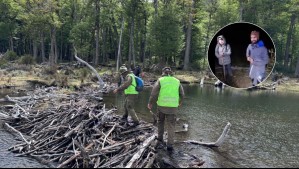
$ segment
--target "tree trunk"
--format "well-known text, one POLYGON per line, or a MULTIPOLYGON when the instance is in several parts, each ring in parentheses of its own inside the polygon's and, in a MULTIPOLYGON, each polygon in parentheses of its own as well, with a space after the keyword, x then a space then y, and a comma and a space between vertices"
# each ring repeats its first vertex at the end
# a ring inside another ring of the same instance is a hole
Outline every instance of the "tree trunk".
POLYGON ((289 64, 289 57, 290 51, 289 53, 290 49, 289 51, 290 47, 290 44, 292 37, 294 29, 294 27, 296 19, 296 15, 294 14, 292 14, 291 19, 290 25, 287 37, 286 47, 285 54, 284 67, 287 68, 289 64))
POLYGON ((298 77, 299 77, 299 56, 297 59, 297 63, 295 72, 295 76, 298 77))
POLYGON ((131 41, 132 45, 132 53, 133 61, 133 65, 135 68, 136 60, 135 54, 134 39, 134 35, 135 21, 133 16, 132 18, 132 30, 131 39, 132 43, 131 41))
POLYGON ((63 27, 61 28, 60 37, 61 42, 60 45, 60 54, 59 52, 60 59, 59 59, 61 63, 63 59, 63 27))
MULTIPOLYGON (((211 25, 211 21, 212 13, 209 13, 209 17, 207 30, 205 42, 205 47, 204 54, 208 53, 207 52, 208 43, 210 30, 211 25)), ((206 58, 205 56, 204 58, 204 62, 202 68, 205 68, 206 58)))
POLYGON ((103 60, 103 64, 104 64, 108 61, 106 55, 107 57, 106 52, 106 48, 107 36, 107 32, 108 28, 107 28, 103 30, 103 41, 102 48, 103 46, 102 50, 103 60))
POLYGON ((154 4, 155 14, 155 18, 158 14, 158 0, 154 0, 153 2, 154 4))
POLYGON ((117 61, 116 68, 117 72, 119 70, 119 66, 121 58, 121 47, 122 35, 124 27, 124 17, 122 17, 121 32, 120 33, 118 45, 117 61))
POLYGON ((37 40, 35 39, 33 39, 33 57, 35 61, 37 58, 38 49, 37 44, 37 40))
POLYGON ((191 44, 192 28, 193 13, 194 5, 194 0, 192 0, 191 5, 189 16, 188 26, 187 30, 186 47, 185 51, 184 64, 184 68, 182 69, 187 70, 189 69, 190 54, 191 48, 191 44))
POLYGON ((132 60, 133 50, 133 27, 134 23, 133 22, 134 18, 132 15, 131 20, 130 27, 130 31, 129 46, 129 57, 128 55, 129 63, 129 67, 131 67, 132 60))
POLYGON ((147 28, 146 30, 147 26, 147 15, 145 10, 144 13, 144 28, 142 36, 141 45, 140 55, 140 59, 144 68, 145 64, 145 58, 146 44, 146 40, 147 36, 146 38, 147 28))
POLYGON ((53 66, 55 63, 55 43, 56 29, 57 28, 53 27, 51 29, 51 48, 49 56, 49 60, 50 66, 53 66))
POLYGON ((42 62, 45 62, 45 50, 44 37, 44 33, 42 32, 40 33, 41 41, 41 52, 42 62))
POLYGON ((245 0, 239 0, 239 14, 240 22, 243 22, 243 18, 244 6, 244 2, 243 1, 245 0))
POLYGON ((119 36, 116 25, 116 23, 115 19, 112 15, 111 22, 112 20, 113 33, 116 35, 113 37, 116 37, 114 41, 115 57, 117 59, 118 50, 117 45, 118 47, 117 43, 118 45, 118 40, 117 40, 119 36))
POLYGON ((95 33, 96 48, 95 55, 95 65, 98 65, 99 63, 99 29, 100 25, 99 20, 99 13, 100 11, 99 2, 100 1, 96 0, 95 7, 96 5, 95 10, 96 14, 95 25, 95 30, 96 28, 95 33))
POLYGON ((12 33, 9 38, 9 43, 10 51, 14 51, 14 46, 12 33))
POLYGON ((58 59, 58 50, 57 43, 56 32, 56 28, 54 28, 55 32, 54 30, 54 48, 55 46, 54 50, 55 48, 54 54, 55 58, 54 59, 54 63, 57 64, 58 62, 57 63, 58 59))

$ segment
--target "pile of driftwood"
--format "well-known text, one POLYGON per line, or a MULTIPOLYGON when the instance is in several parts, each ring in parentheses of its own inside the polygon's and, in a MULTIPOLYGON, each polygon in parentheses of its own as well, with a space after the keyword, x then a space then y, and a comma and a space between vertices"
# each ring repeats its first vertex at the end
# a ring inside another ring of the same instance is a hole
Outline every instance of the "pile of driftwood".
POLYGON ((1 100, 12 103, 11 104, 0 107, 0 119, 4 121, 4 125, 6 129, 17 135, 22 139, 21 143, 8 149, 19 154, 16 156, 31 156, 51 166, 60 168, 65 167, 78 168, 85 167, 125 167, 129 168, 134 167, 160 167, 156 160, 156 129, 152 124, 142 123, 136 127, 131 127, 129 122, 121 120, 120 117, 114 114, 115 109, 107 109, 101 99, 100 94, 91 90, 72 94, 61 94, 57 88, 52 87, 50 88, 41 88, 34 91, 23 97, 16 97, 12 98, 8 96, 1 100))

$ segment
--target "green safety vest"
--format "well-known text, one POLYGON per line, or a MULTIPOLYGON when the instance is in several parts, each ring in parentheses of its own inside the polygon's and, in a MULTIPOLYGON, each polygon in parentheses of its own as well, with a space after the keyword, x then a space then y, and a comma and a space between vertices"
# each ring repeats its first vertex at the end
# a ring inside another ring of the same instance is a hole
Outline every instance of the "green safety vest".
POLYGON ((126 76, 130 76, 132 80, 132 82, 130 86, 126 89, 124 90, 126 91, 124 91, 126 95, 138 94, 138 93, 135 88, 137 84, 136 85, 136 81, 134 75, 134 74, 131 73, 126 76))
POLYGON ((160 85, 160 89, 157 105, 163 107, 172 107, 174 108, 179 106, 179 95, 180 81, 177 79, 173 77, 169 76, 164 76, 166 77, 162 77, 159 79, 160 85))

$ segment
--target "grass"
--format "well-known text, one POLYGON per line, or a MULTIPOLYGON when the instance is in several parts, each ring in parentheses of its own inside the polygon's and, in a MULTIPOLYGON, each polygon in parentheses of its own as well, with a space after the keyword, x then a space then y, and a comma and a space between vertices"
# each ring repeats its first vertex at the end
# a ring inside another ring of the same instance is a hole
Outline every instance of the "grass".
MULTIPOLYGON (((42 70, 34 66, 31 71, 16 70, 8 72, 4 70, 0 70, 0 86, 4 86, 6 85, 18 87, 27 86, 27 80, 37 80, 44 81, 50 83, 55 78, 50 75, 46 76, 42 74, 42 70)), ((199 83, 202 77, 206 76, 204 72, 190 71, 184 71, 178 70, 174 72, 174 76, 183 82, 187 82, 191 84, 195 83, 199 83)), ((276 86, 276 90, 282 92, 299 92, 299 85, 298 78, 291 78, 286 82, 276 86)), ((80 69, 75 69, 73 75, 67 75, 68 81, 68 88, 65 92, 69 92, 74 91, 74 88, 81 86, 80 69)), ((107 74, 114 74, 115 72, 114 70, 108 67, 101 67, 103 69, 97 70, 100 75, 107 74)), ((88 76, 84 77, 84 83, 88 83, 92 82, 90 76, 93 74, 89 69, 88 76)), ((150 78, 158 79, 161 75, 155 75, 151 73, 146 72, 150 78)), ((213 83, 217 80, 214 78, 205 78, 205 82, 213 83)), ((264 83, 270 84, 273 82, 269 79, 264 83)), ((63 75, 63 72, 58 73, 63 75)))

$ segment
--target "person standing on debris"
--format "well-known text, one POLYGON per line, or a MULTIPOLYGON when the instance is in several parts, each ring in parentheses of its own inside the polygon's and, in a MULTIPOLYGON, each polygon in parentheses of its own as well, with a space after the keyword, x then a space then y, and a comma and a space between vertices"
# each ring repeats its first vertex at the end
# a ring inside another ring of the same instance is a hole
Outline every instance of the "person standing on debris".
POLYGON ((223 67, 224 80, 227 80, 229 83, 232 79, 232 75, 233 77, 231 66, 231 56, 230 58, 231 53, 231 49, 230 45, 226 43, 226 40, 224 36, 222 35, 221 35, 217 37, 217 44, 215 50, 215 55, 218 59, 219 66, 220 65, 224 66, 223 67))
POLYGON ((134 76, 140 77, 141 69, 139 65, 138 65, 134 68, 133 73, 136 75, 134 76))
POLYGON ((167 145, 167 149, 168 151, 172 151, 173 149, 175 130, 176 115, 178 108, 182 103, 184 96, 184 91, 182 85, 181 85, 179 80, 172 76, 172 72, 170 67, 165 67, 162 71, 162 77, 158 79, 153 88, 151 94, 148 105, 148 109, 152 110, 152 106, 155 101, 157 103, 158 115, 158 140, 160 143, 160 145, 163 145, 164 123, 165 121, 166 123, 168 136, 167 145))
POLYGON ((268 52, 266 46, 265 48, 264 44, 262 40, 259 40, 259 35, 260 35, 258 31, 252 31, 250 35, 251 42, 252 43, 248 45, 246 53, 247 59, 250 63, 249 77, 250 77, 252 82, 252 86, 255 86, 260 83, 264 80, 266 71, 265 70, 269 60, 268 52))
POLYGON ((132 118, 134 124, 132 125, 135 126, 139 125, 139 120, 134 109, 135 105, 136 102, 138 97, 138 93, 135 88, 137 84, 136 83, 135 77, 134 74, 129 71, 128 71, 127 67, 123 66, 121 66, 119 71, 121 74, 121 75, 125 80, 123 84, 112 92, 115 94, 121 91, 124 91, 125 95, 125 106, 124 104, 125 109, 125 113, 122 118, 122 119, 127 121, 128 116, 129 114, 132 118))

